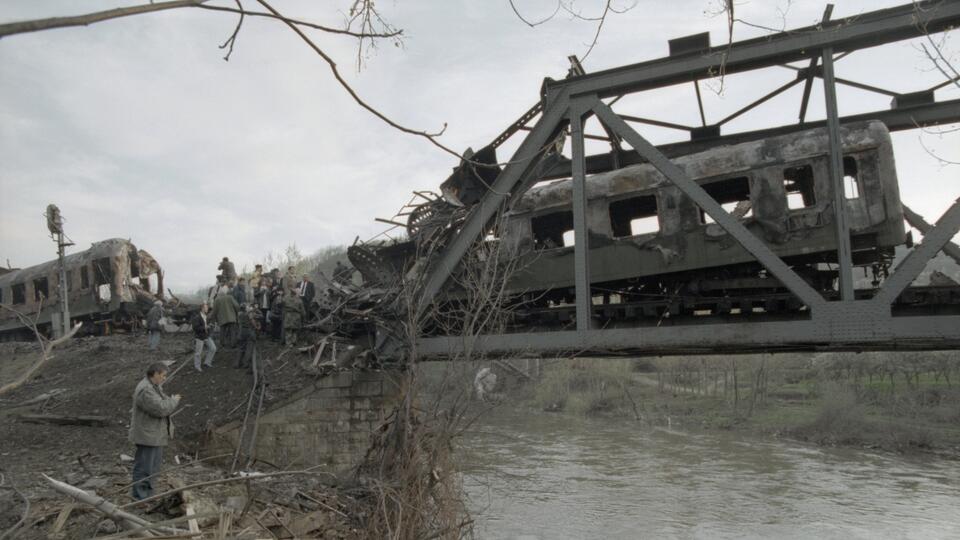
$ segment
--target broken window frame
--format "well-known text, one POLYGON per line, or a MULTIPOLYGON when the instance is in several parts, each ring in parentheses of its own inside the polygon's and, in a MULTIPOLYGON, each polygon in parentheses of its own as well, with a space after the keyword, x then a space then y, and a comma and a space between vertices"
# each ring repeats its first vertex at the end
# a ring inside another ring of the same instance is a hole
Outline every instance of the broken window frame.
POLYGON ((530 228, 535 250, 544 250, 568 247, 574 243, 567 245, 564 237, 574 229, 572 209, 560 209, 546 212, 530 217, 530 228), (538 234, 538 230, 543 233, 548 234, 538 234))
POLYGON ((816 179, 814 163, 807 161, 790 164, 780 168, 785 200, 788 212, 806 211, 817 206, 816 189, 816 179), (791 206, 791 201, 797 201, 796 197, 790 195, 799 195, 802 206, 791 206), (790 172, 797 172, 795 179, 790 177, 790 172), (800 171, 806 173, 802 177, 800 171))
POLYGON ((100 285, 111 284, 113 280, 114 274, 109 256, 93 260, 94 272, 94 285, 99 287, 100 285))
MULTIPOLYGON (((750 202, 751 206, 745 214, 737 219, 745 219, 753 216, 751 185, 751 179, 749 175, 737 175, 704 182, 700 186, 728 213, 732 213, 740 202, 750 202)), ((699 223, 705 226, 716 222, 698 205, 699 223)))
POLYGON ((17 283, 11 285, 12 305, 21 305, 26 304, 26 283, 17 283))
POLYGON ((638 193, 610 202, 607 206, 607 211, 613 238, 626 238, 651 234, 659 234, 662 229, 659 213, 659 202, 655 193, 642 194, 638 193), (656 224, 656 229, 648 231, 636 231, 635 222, 642 222, 646 224, 656 224))
POLYGON ((844 200, 857 200, 862 196, 863 192, 862 179, 860 175, 860 169, 858 160, 856 155, 843 155, 843 178, 844 200))
POLYGON ((49 279, 45 276, 43 276, 32 280, 34 301, 38 303, 45 301, 50 298, 49 289, 49 279))

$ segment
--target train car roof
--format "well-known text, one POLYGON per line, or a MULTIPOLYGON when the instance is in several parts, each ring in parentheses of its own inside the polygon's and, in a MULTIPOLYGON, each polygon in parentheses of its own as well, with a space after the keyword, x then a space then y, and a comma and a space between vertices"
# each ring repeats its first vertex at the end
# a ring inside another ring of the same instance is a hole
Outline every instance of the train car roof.
MULTIPOLYGON (((69 268, 81 265, 93 260, 114 255, 126 246, 136 251, 135 245, 128 239, 113 238, 95 242, 86 250, 70 254, 65 256, 65 265, 69 268)), ((5 287, 15 283, 23 282, 35 276, 47 276, 49 272, 57 267, 58 261, 54 259, 40 264, 12 271, 0 276, 0 286, 5 287)))
MULTIPOLYGON (((672 160, 688 177, 698 179, 732 175, 758 168, 801 160, 826 153, 830 147, 826 128, 817 128, 745 143, 717 147, 701 152, 677 157, 672 160)), ((648 162, 604 173, 587 176, 587 199, 605 198, 673 185, 648 162)), ((571 204, 571 179, 567 178, 531 188, 517 202, 510 214, 521 214, 571 204)), ((841 135, 844 152, 854 152, 890 144, 889 131, 881 121, 871 121, 841 126, 841 135)))

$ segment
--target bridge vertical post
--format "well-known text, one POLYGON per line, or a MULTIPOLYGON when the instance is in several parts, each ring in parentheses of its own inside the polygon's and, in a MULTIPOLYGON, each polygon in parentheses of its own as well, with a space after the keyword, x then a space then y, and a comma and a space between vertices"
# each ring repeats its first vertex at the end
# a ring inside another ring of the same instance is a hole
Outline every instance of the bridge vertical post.
POLYGON ((829 166, 835 229, 837 238, 837 253, 839 265, 839 285, 841 300, 846 302, 854 300, 852 268, 852 252, 849 225, 847 215, 846 195, 844 188, 844 172, 841 137, 836 95, 836 89, 833 65, 833 48, 827 47, 822 50, 823 77, 830 155, 829 166))
POLYGON ((570 138, 571 142, 574 232, 575 295, 576 303, 576 322, 578 332, 592 329, 592 296, 590 284, 589 257, 589 228, 587 218, 588 197, 585 182, 585 158, 583 128, 583 121, 585 109, 580 103, 572 103, 569 112, 570 138))

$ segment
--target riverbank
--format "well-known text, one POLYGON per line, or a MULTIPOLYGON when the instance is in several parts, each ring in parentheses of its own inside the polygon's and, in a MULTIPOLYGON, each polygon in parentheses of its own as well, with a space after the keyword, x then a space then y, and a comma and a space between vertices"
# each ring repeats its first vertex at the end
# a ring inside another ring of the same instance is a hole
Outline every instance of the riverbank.
POLYGON ((741 431, 770 437, 795 439, 824 446, 841 446, 876 449, 893 452, 931 454, 960 459, 960 358, 955 352, 938 353, 795 354, 691 357, 647 359, 561 359, 543 362, 538 379, 507 389, 508 399, 527 407, 564 414, 620 418, 641 424, 675 428, 741 431))

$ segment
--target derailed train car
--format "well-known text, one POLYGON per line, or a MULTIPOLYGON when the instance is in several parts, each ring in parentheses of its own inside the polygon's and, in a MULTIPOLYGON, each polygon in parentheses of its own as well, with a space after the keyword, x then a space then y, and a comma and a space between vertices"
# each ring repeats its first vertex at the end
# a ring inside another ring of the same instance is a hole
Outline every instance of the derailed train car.
MULTIPOLYGON (((623 319, 660 321, 665 315, 802 314, 804 306, 743 247, 650 164, 641 164, 586 177, 590 274, 595 318, 606 325, 623 319)), ((673 162, 809 283, 828 298, 838 296, 837 241, 829 167, 829 137, 826 129, 818 128, 712 149, 674 158, 673 162)), ((505 284, 512 315, 519 326, 570 321, 574 314, 575 274, 573 238, 572 181, 568 178, 534 186, 512 203, 486 240, 513 268, 505 284)), ((912 244, 905 228, 890 134, 881 121, 842 126, 843 180, 859 297, 871 296, 893 265, 896 246, 912 244)), ((417 255, 423 250, 425 216, 441 215, 437 200, 411 213, 409 229, 413 240, 402 244, 356 249, 350 258, 370 280, 384 282, 386 274, 409 275, 424 268, 417 255)), ((465 295, 453 278, 438 302, 456 302, 465 295)), ((449 210, 450 220, 436 228, 453 231, 468 209, 449 210)), ((443 192, 468 193, 468 187, 447 180, 443 192)))
MULTIPOLYGON (((108 332, 115 328, 129 328, 136 325, 139 319, 155 300, 162 299, 163 275, 159 264, 148 252, 139 249, 128 240, 114 238, 93 243, 89 249, 65 256, 68 302, 72 323, 84 322, 83 333, 108 332)), ((10 271, 0 276, 0 301, 16 310, 33 318, 39 313, 37 324, 41 331, 49 332, 53 315, 58 311, 59 293, 59 262, 55 260, 30 267, 10 271)), ((0 337, 22 337, 29 332, 15 313, 0 309, 0 337)))

